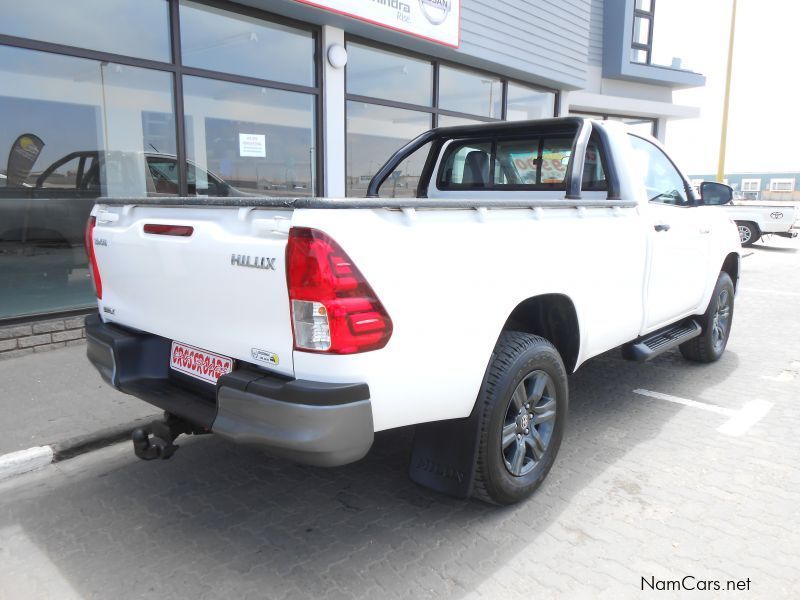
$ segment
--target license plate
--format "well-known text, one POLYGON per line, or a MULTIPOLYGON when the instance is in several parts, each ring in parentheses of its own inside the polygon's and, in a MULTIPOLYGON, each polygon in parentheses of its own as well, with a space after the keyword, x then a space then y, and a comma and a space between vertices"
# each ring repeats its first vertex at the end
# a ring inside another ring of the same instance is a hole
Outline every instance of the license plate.
POLYGON ((229 358, 174 341, 172 345, 170 363, 172 369, 215 385, 220 376, 229 373, 233 370, 233 360, 229 358))

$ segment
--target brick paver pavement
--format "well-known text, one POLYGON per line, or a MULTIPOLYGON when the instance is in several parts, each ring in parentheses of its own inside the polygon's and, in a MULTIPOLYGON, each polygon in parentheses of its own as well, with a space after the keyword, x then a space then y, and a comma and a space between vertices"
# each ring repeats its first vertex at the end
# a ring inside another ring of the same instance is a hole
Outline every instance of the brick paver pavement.
POLYGON ((685 597, 800 598, 800 409, 797 404, 800 390, 800 243, 776 240, 746 258, 731 341, 724 359, 708 367, 687 363, 675 351, 645 365, 624 362, 614 351, 587 363, 571 380, 570 424, 556 465, 540 491, 525 504, 503 509, 443 497, 412 484, 405 475, 411 433, 405 429, 380 435, 370 456, 354 465, 330 470, 293 465, 210 436, 187 440, 172 462, 145 463, 135 459, 127 444, 98 451, 0 485, 0 598, 492 598, 580 598, 675 597, 676 593, 642 591, 642 579, 669 580, 742 580, 749 592, 684 592, 685 597), (772 403, 768 413, 740 436, 717 431, 731 416, 634 394, 640 388, 736 411, 754 399, 772 403))

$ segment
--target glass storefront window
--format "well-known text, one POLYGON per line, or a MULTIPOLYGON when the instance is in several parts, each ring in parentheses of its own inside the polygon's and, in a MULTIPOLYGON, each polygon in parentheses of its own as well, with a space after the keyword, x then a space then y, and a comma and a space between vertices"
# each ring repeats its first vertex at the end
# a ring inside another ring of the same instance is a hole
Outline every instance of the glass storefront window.
MULTIPOLYGON (((347 196, 364 197, 371 178, 390 156, 410 139, 431 128, 431 115, 427 113, 351 101, 347 101, 347 135, 346 142, 347 164, 347 196)), ((392 174, 392 180, 384 183, 380 190, 381 196, 396 197, 412 197, 416 195, 416 188, 427 154, 417 151, 392 174)))
POLYGON ((498 78, 488 75, 441 66, 439 70, 439 104, 440 108, 462 113, 471 114, 494 118, 500 118, 502 113, 502 81, 498 78))
POLYGON ((15 36, 118 54, 167 62, 171 60, 168 4, 167 0, 82 0, 78 3, 61 0, 0 0, 0 33, 15 36))
POLYGON ((253 194, 275 196, 313 196, 316 179, 315 117, 313 95, 196 77, 186 76, 184 80, 184 104, 188 159, 190 164, 189 193, 233 196, 253 194))
POLYGON ((356 44, 347 43, 348 60, 346 70, 346 81, 347 93, 430 107, 432 103, 432 82, 433 66, 430 62, 416 59, 407 56, 356 44))
POLYGON ((241 75, 261 79, 310 86, 315 85, 314 66, 314 38, 311 32, 289 27, 189 1, 182 1, 180 5, 181 45, 182 63, 187 66, 241 75))
POLYGON ((650 27, 651 22, 650 19, 639 17, 634 17, 633 36, 633 42, 639 44, 646 45, 648 44, 650 27))
POLYGON ((596 120, 605 120, 618 121, 624 123, 629 132, 656 137, 657 120, 652 118, 620 115, 583 113, 571 110, 570 115, 583 117, 596 120))
POLYGON ((631 62, 636 63, 643 64, 647 64, 648 60, 648 54, 646 50, 632 48, 630 58, 631 62))
MULTIPOLYGON (((374 173, 394 150, 429 127, 432 119, 441 127, 477 124, 501 120, 505 107, 508 121, 551 117, 555 114, 556 93, 509 82, 501 77, 443 65, 435 59, 427 60, 348 41, 348 60, 346 68, 347 140, 346 190, 348 196, 363 196, 374 173), (508 103, 503 107, 504 86, 508 86, 508 103), (435 74, 439 89, 433 90, 432 81, 435 74), (407 121, 410 125, 403 131, 402 123, 407 121), (390 131, 392 135, 384 135, 383 131, 390 131)), ((394 181, 387 180, 380 189, 380 196, 413 196, 424 160, 419 151, 392 175, 394 181)))
POLYGON ((506 117, 508 121, 535 119, 552 117, 555 112, 555 93, 543 91, 518 84, 509 82, 507 90, 507 106, 506 117))
POLYGON ((445 127, 476 124, 484 123, 486 121, 475 119, 471 119, 443 114, 439 114, 438 119, 438 127, 445 127))
POLYGON ((157 194, 148 165, 153 156, 174 151, 175 139, 171 75, 166 73, 117 64, 0 46, 0 182, 0 294, 0 318, 69 309, 90 305, 94 298, 82 242, 84 229, 91 208, 99 196, 143 196, 157 194))

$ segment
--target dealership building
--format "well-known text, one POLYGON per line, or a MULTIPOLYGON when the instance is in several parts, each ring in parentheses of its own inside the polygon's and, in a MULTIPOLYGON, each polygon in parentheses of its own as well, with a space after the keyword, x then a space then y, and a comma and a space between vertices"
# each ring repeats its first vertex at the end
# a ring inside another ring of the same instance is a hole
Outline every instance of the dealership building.
MULTIPOLYGON (((674 89, 704 85, 704 76, 681 68, 677 59, 664 66, 654 59, 654 41, 660 34, 656 0, 507 0, 246 0, 239 2, 183 0, 0 0, 0 297, 0 356, 14 356, 80 342, 80 316, 91 311, 94 300, 82 239, 87 216, 96 197, 192 196, 196 195, 363 196, 372 175, 395 149, 430 127, 572 115, 624 121, 635 130, 663 138, 669 120, 697 116, 697 110, 671 102, 674 89)), ((421 164, 411 159, 384 189, 387 195, 412 196, 421 164)))

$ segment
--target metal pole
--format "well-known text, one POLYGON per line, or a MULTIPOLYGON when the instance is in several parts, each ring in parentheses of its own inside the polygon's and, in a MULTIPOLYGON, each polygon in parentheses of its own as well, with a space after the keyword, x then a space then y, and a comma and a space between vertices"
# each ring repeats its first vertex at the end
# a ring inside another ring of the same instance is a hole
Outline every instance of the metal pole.
POLYGON ((737 0, 733 0, 728 53, 725 90, 722 119, 722 124, 717 175, 717 181, 721 183, 724 179, 724 175, 726 148, 730 93, 733 57, 735 26, 737 0))

